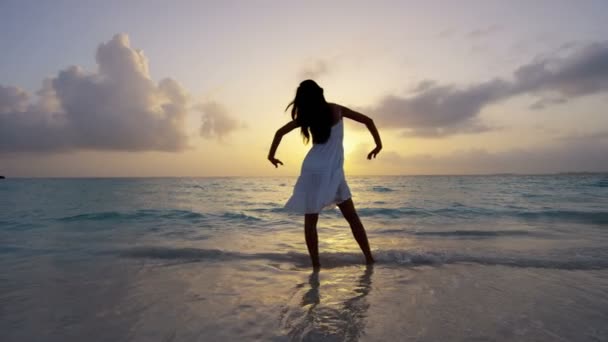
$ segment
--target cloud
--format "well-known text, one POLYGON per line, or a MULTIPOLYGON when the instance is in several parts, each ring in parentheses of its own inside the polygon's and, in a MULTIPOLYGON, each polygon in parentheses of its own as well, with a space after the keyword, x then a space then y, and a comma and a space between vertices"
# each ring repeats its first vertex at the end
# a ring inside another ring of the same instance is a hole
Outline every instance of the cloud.
POLYGON ((453 86, 442 86, 429 81, 421 82, 410 98, 404 98, 393 96, 386 96, 372 111, 377 114, 377 120, 381 125, 402 128, 406 128, 406 134, 421 136, 443 136, 458 133, 482 132, 488 129, 476 117, 479 112, 484 105, 505 97, 511 89, 507 82, 498 79, 462 89, 458 89, 453 86))
POLYGON ((224 106, 215 102, 207 102, 196 106, 196 109, 202 112, 202 123, 200 131, 201 136, 207 139, 214 139, 221 140, 233 131, 245 126, 230 116, 224 106))
POLYGON ((533 110, 541 110, 551 105, 567 103, 567 99, 559 97, 548 97, 542 96, 542 97, 530 105, 529 108, 533 110))
POLYGON ((601 143, 603 142, 608 143, 608 131, 597 131, 599 132, 587 133, 580 133, 563 136, 558 139, 567 142, 588 142, 588 141, 601 143))
MULTIPOLYGON (((608 172, 608 160, 605 156, 608 149, 608 132, 604 131, 585 135, 579 135, 560 138, 551 145, 530 147, 525 149, 514 149, 497 152, 490 152, 482 148, 460 151, 456 151, 444 156, 438 156, 423 154, 404 156, 394 151, 381 152, 374 162, 382 164, 384 169, 388 169, 396 174, 476 174, 499 173, 543 173, 566 172, 608 172)), ((361 146, 350 154, 347 159, 363 167, 371 167, 370 162, 364 158, 368 150, 361 146)))
POLYGON ((118 33, 110 41, 100 44, 96 52, 97 71, 88 72, 77 66, 72 66, 60 71, 57 75, 44 81, 34 101, 25 91, 11 86, 0 86, 0 152, 23 152, 68 151, 80 149, 98 150, 145 151, 178 151, 188 147, 188 141, 185 128, 185 118, 191 105, 188 93, 178 82, 170 78, 163 79, 157 83, 152 80, 149 73, 148 61, 143 52, 132 48, 127 35, 118 33))
POLYGON ((29 99, 29 94, 25 91, 17 87, 9 86, 5 87, 5 86, 0 85, 0 114, 4 114, 19 111, 23 111, 27 108, 27 104, 29 99))
POLYGON ((529 94, 540 98, 531 105, 531 109, 542 109, 552 105, 562 104, 573 98, 600 93, 608 91, 608 42, 600 42, 568 49, 570 53, 566 56, 542 57, 518 68, 514 71, 512 80, 496 79, 471 85, 463 88, 452 85, 442 85, 435 81, 427 80, 422 82, 412 90, 408 96, 386 95, 376 105, 361 110, 372 113, 379 124, 387 128, 402 129, 406 135, 429 137, 440 137, 456 134, 482 132, 493 128, 484 125, 479 119, 480 112, 488 105, 522 94, 529 94))
POLYGON ((322 76, 326 75, 329 71, 329 64, 326 60, 320 59, 312 59, 308 61, 305 64, 298 73, 298 78, 302 80, 309 79, 317 79, 322 76))
POLYGON ((527 92, 534 93, 550 92, 560 95, 562 99, 568 99, 608 91, 608 41, 599 43, 592 43, 587 45, 569 49, 571 54, 565 57, 548 57, 540 58, 515 70, 514 75, 515 80, 513 86, 515 94, 527 92))

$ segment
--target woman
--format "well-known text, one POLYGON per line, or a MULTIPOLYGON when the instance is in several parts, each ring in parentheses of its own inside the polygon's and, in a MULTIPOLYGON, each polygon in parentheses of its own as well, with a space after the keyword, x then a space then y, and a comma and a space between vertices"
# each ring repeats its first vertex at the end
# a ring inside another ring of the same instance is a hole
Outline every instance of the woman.
POLYGON ((320 267, 318 252, 318 242, 316 226, 319 212, 325 207, 337 205, 350 226, 354 236, 360 247, 368 264, 374 263, 374 259, 371 253, 366 233, 353 204, 350 191, 345 179, 343 166, 344 162, 343 137, 343 117, 365 124, 374 138, 376 146, 368 155, 368 159, 375 158, 382 148, 381 139, 372 119, 340 105, 326 102, 322 88, 312 80, 304 80, 298 87, 295 98, 287 107, 291 107, 291 121, 276 131, 269 153, 268 158, 275 167, 283 163, 274 156, 283 136, 300 126, 305 145, 312 138, 313 145, 304 159, 300 174, 291 197, 285 206, 288 210, 304 214, 305 239, 313 267, 320 267))

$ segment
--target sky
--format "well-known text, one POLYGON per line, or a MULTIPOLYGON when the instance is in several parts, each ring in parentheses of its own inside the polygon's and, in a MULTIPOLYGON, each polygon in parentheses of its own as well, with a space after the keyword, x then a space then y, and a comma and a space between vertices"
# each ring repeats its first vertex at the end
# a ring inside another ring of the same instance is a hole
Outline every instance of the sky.
POLYGON ((382 175, 536 173, 608 171, 608 30, 606 1, 361 1, 151 1, 62 1, 0 0, 0 174, 16 177, 296 176, 309 146, 304 144, 297 130, 284 137, 276 155, 285 165, 276 170, 266 158, 275 131, 291 119, 285 107, 292 100, 299 82, 310 77, 323 86, 327 100, 371 116, 380 131, 384 147, 375 161, 364 158, 374 146, 370 133, 359 123, 347 122, 344 142, 346 175, 382 175))

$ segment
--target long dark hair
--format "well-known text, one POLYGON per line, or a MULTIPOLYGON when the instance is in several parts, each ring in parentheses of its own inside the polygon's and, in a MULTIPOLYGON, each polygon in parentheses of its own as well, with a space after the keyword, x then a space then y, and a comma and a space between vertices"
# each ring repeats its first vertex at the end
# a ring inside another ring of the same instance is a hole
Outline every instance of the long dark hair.
POLYGON ((311 136, 314 144, 327 142, 330 136, 332 123, 332 114, 330 106, 326 101, 323 94, 323 89, 314 80, 306 80, 301 82, 296 92, 295 99, 286 107, 286 111, 291 105, 291 117, 298 123, 301 128, 301 132, 305 145, 309 141, 311 136))

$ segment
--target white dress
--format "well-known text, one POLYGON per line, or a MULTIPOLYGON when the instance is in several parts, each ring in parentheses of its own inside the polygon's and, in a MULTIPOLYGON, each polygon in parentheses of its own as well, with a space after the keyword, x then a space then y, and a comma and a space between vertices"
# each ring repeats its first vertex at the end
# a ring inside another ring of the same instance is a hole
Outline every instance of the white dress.
POLYGON ((328 141, 322 144, 313 144, 306 156, 303 162, 300 175, 298 178, 291 197, 284 206, 289 211, 302 214, 313 213, 318 213, 324 208, 333 206, 351 198, 351 192, 346 182, 343 168, 344 162, 343 135, 344 135, 343 118, 331 128, 331 133, 328 141))

